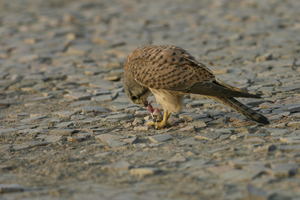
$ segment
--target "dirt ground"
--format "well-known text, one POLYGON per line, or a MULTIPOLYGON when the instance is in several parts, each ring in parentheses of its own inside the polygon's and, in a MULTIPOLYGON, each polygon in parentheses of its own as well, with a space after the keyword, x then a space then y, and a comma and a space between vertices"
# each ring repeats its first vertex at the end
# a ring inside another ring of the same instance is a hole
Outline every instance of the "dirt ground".
POLYGON ((167 0, 163 1, 129 0, 80 0, 0 0, 0 199, 82 199, 127 200, 183 199, 190 200, 206 199, 245 200, 300 200, 300 43, 300 0, 250 0, 240 1, 218 0, 167 0), (267 116, 272 124, 264 126, 254 123, 219 103, 197 96, 187 96, 185 100, 186 107, 184 111, 171 117, 171 126, 162 130, 155 130, 144 125, 150 115, 144 109, 130 103, 123 90, 122 83, 123 61, 135 47, 150 44, 173 44, 184 48, 215 72, 217 77, 228 83, 241 88, 246 88, 253 93, 262 93, 263 99, 239 99, 244 103, 267 116))

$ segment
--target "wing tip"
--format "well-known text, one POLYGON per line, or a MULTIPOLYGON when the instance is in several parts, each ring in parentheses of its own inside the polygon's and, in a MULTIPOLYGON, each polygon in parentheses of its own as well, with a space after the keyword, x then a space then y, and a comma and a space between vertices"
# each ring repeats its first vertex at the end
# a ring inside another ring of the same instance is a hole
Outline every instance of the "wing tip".
POLYGON ((266 125, 270 124, 270 121, 264 116, 260 114, 258 114, 255 119, 256 122, 266 125))

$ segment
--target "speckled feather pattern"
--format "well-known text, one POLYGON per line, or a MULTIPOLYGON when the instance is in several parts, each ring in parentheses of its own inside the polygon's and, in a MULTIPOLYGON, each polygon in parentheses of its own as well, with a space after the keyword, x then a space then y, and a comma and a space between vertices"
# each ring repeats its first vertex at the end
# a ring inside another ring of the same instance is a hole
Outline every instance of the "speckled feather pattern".
POLYGON ((146 87, 158 89, 177 90, 182 90, 187 89, 196 83, 208 81, 213 81, 215 78, 211 71, 202 64, 196 61, 194 57, 190 55, 187 51, 179 47, 168 45, 157 46, 155 45, 151 45, 139 48, 138 48, 131 53, 128 57, 127 61, 125 65, 125 71, 129 72, 133 75, 135 80, 142 85, 146 87))
POLYGON ((259 95, 251 94, 238 88, 226 84, 216 79, 212 72, 203 64, 195 60, 195 58, 182 48, 170 45, 149 45, 144 47, 138 48, 131 53, 128 57, 124 67, 124 85, 125 91, 132 100, 139 104, 145 104, 147 96, 145 94, 150 90, 154 95, 158 103, 162 105, 164 111, 173 112, 180 112, 182 105, 182 95, 191 93, 196 94, 205 95, 215 99, 227 105, 251 119, 258 122, 265 124, 269 123, 268 119, 262 115, 244 105, 232 97, 238 97, 259 98, 259 95))

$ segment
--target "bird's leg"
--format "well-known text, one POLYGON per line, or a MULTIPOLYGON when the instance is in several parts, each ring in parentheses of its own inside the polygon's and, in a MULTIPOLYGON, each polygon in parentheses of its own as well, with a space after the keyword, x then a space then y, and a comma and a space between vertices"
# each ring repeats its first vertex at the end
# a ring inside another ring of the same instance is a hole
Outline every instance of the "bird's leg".
POLYGON ((151 121, 153 122, 148 122, 147 125, 150 126, 155 126, 155 128, 160 129, 166 127, 168 124, 168 120, 171 114, 172 113, 169 113, 166 109, 164 112, 162 121, 157 122, 151 121))

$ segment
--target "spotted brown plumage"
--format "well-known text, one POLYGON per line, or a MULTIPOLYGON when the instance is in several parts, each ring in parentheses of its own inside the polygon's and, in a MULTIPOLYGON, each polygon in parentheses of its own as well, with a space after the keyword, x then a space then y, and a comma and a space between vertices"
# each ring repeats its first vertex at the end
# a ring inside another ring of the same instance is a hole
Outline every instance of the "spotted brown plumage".
POLYGON ((238 97, 259 98, 259 95, 252 94, 224 83, 216 79, 213 73, 203 64, 199 62, 185 50, 179 47, 168 45, 150 45, 135 49, 128 57, 124 67, 124 87, 126 93, 135 104, 148 105, 147 98, 150 92, 155 96, 156 100, 163 107, 164 113, 163 121, 150 123, 150 125, 154 125, 158 128, 162 128, 166 126, 170 113, 180 111, 182 107, 182 99, 184 94, 195 94, 204 95, 215 99, 227 105, 251 119, 260 123, 269 124, 268 120, 262 115, 249 108, 237 101, 234 97, 238 97))

